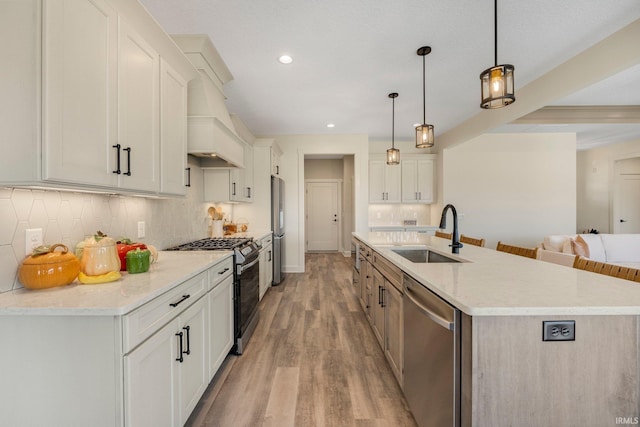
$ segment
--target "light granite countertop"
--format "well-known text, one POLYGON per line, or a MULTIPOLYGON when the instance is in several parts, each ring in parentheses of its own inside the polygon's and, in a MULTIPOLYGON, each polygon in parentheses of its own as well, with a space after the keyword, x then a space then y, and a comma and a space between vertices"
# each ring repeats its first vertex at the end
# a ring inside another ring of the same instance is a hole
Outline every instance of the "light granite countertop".
POLYGON ((367 232, 353 234, 429 289, 468 315, 477 316, 582 315, 640 315, 640 284, 634 282, 541 261, 495 251, 494 249, 465 245, 457 256, 451 253, 450 240, 416 233, 367 232), (429 249, 465 262, 458 263, 414 263, 393 252, 399 246, 429 249))
POLYGON ((137 274, 122 273, 122 278, 114 282, 98 284, 80 284, 77 280, 67 286, 38 290, 20 289, 0 294, 0 316, 21 314, 34 315, 123 315, 177 286, 221 261, 232 256, 232 251, 191 251, 187 252, 171 251, 160 251, 157 262, 151 265, 148 272, 137 274))

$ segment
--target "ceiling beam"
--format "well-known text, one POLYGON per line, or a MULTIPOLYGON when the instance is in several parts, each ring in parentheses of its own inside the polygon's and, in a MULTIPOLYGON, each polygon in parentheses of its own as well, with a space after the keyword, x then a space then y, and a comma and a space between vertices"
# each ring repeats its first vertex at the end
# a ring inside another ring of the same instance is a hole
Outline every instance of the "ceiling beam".
POLYGON ((516 90, 516 102, 505 108, 493 110, 483 110, 463 123, 439 136, 436 145, 438 151, 466 142, 499 126, 513 121, 553 103, 555 101, 592 85, 640 63, 640 50, 637 45, 640 38, 640 18, 620 30, 570 59, 544 75, 523 87, 516 90))
POLYGON ((640 106, 632 106, 624 105, 622 106, 547 106, 525 115, 511 122, 511 124, 630 124, 640 123, 640 106))

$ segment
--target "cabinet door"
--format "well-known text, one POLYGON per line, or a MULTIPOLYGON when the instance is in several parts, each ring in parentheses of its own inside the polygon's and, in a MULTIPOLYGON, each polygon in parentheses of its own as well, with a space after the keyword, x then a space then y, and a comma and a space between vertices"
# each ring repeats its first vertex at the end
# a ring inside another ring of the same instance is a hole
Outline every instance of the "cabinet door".
POLYGON ((233 278, 231 274, 217 286, 209 294, 209 380, 215 375, 232 347, 234 342, 234 327, 233 322, 234 318, 233 307, 233 278))
POLYGON ((111 147, 117 143, 117 15, 104 0, 60 0, 43 2, 43 154, 43 180, 115 187, 117 183, 117 176, 111 172, 115 169, 115 149, 111 147))
POLYGON ((401 203, 401 165, 386 165, 386 162, 384 162, 385 189, 386 193, 386 202, 395 203, 401 203))
POLYGON ((159 190, 159 57, 156 51, 121 18, 119 24, 118 75, 118 142, 121 146, 120 151, 120 187, 130 189, 155 192, 159 190))
POLYGON ((435 201, 434 180, 435 164, 434 160, 417 160, 417 178, 416 180, 417 184, 418 198, 421 203, 432 203, 435 201))
POLYGON ((371 160, 369 163, 369 202, 374 203, 386 202, 385 179, 385 173, 384 169, 386 165, 383 160, 371 160))
POLYGON ((125 376, 124 381, 125 389, 124 393, 125 403, 125 426, 155 426, 164 427, 181 426, 179 415, 177 390, 179 385, 178 363, 175 359, 180 358, 178 340, 176 333, 179 329, 179 319, 175 319, 157 332, 130 354, 124 357, 125 376))
POLYGON ((253 173, 254 164, 253 147, 248 144, 245 145, 244 164, 245 167, 243 171, 244 175, 243 195, 246 202, 253 202, 254 197, 253 190, 253 179, 254 171, 253 173))
POLYGON ((266 262, 267 265, 266 270, 267 274, 266 279, 266 285, 267 289, 272 285, 273 279, 273 248, 272 244, 269 244, 266 248, 267 259, 266 262))
POLYGON ((201 298, 184 312, 180 317, 180 330, 183 334, 183 360, 180 364, 180 415, 181 425, 184 425, 209 383, 208 342, 208 302, 206 298, 201 298))
POLYGON ((187 152, 187 82, 161 57, 160 68, 160 156, 161 167, 160 172, 161 183, 159 192, 166 194, 185 195, 187 191, 186 182, 187 152))
POLYGON ((373 267, 373 284, 372 288, 373 294, 373 301, 371 301, 372 307, 371 312, 372 316, 371 321, 372 327, 377 339, 381 346, 383 346, 384 340, 385 325, 384 306, 385 280, 381 273, 373 267))
POLYGON ((272 148, 271 149, 271 175, 278 176, 280 175, 280 157, 276 149, 272 148))
POLYGON ((380 160, 376 159, 369 162, 369 201, 372 203, 399 203, 401 200, 401 176, 400 172, 401 168, 397 165, 387 165, 385 160, 380 160))
POLYGON ((418 169, 418 160, 401 160, 401 173, 402 203, 414 203, 418 201, 418 187, 417 183, 418 169))
POLYGON ((402 386, 403 352, 403 329, 402 294, 387 280, 385 284, 385 341, 384 351, 394 374, 399 384, 402 386))
POLYGON ((204 187, 204 202, 230 202, 230 171, 227 169, 203 169, 204 187))

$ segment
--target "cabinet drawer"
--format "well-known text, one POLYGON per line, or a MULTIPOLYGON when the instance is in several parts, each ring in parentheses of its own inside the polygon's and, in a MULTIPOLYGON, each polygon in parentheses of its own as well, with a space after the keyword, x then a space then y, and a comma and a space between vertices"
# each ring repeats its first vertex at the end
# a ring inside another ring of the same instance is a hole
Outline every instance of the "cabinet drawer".
POLYGON ((147 338, 194 303, 207 292, 207 282, 208 272, 203 272, 156 298, 123 317, 123 343, 125 355, 147 338))
POLYGON ((373 260, 372 262, 374 265, 383 275, 398 291, 402 293, 402 271, 397 267, 390 262, 379 254, 373 251, 373 260))
POLYGON ((233 273, 233 258, 231 257, 220 262, 208 270, 208 290, 212 290, 217 286, 227 277, 233 273))

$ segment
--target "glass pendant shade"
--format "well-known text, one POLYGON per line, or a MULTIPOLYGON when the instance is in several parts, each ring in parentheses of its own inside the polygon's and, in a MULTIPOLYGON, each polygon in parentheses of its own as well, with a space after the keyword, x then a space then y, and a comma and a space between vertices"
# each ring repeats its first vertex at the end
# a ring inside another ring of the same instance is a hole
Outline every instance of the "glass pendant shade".
POLYGON ((497 24, 498 18, 497 0, 494 0, 494 66, 485 70, 480 74, 481 86, 481 108, 486 109, 494 109, 507 106, 515 101, 514 80, 514 66, 509 64, 498 65, 498 28, 497 24))
POLYGON ((386 160, 387 165, 398 165, 400 162, 400 153, 399 149, 391 148, 387 150, 387 162, 386 160))
POLYGON ((435 137, 434 136, 434 126, 427 124, 423 124, 415 127, 416 133, 416 148, 430 148, 434 146, 435 137))
POLYGON ((500 108, 509 105, 515 101, 514 86, 514 66, 509 64, 505 64, 492 67, 482 72, 480 76, 481 84, 481 107, 485 109, 491 109, 500 108))

